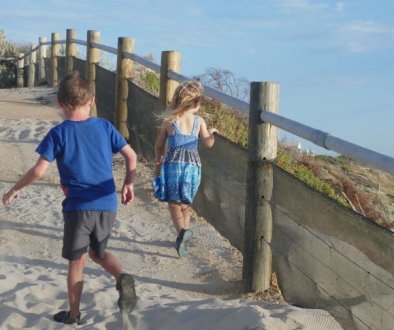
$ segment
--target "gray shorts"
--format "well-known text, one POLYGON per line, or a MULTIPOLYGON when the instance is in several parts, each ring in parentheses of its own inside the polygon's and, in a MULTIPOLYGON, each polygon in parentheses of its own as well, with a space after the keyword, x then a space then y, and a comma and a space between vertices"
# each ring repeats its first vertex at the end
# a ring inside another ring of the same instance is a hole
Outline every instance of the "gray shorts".
POLYGON ((88 251, 88 247, 93 250, 96 256, 101 259, 104 258, 108 240, 110 236, 116 215, 116 212, 90 211, 75 211, 71 212, 63 212, 64 224, 64 230, 62 256, 66 259, 71 260, 79 260, 82 255, 88 251))

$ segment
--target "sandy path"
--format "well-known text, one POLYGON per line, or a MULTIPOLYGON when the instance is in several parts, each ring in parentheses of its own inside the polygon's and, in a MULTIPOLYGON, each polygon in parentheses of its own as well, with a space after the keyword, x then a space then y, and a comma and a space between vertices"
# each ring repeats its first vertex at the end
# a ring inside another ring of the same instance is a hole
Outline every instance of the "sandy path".
MULTIPOLYGON (((128 317, 123 319, 116 306, 117 295, 112 278, 90 261, 85 272, 85 283, 81 306, 84 325, 79 328, 94 329, 308 329, 341 329, 327 312, 320 310, 306 310, 287 305, 242 299, 240 285, 242 262, 240 254, 203 219, 193 214, 192 229, 195 234, 188 258, 179 258, 173 248, 175 235, 166 206, 152 198, 151 179, 153 175, 152 165, 139 161, 136 188, 136 199, 129 207, 120 206, 109 248, 119 259, 127 271, 135 275, 139 300, 136 310, 128 317)), ((0 206, 0 329, 67 329, 71 327, 55 323, 50 318, 59 309, 67 309, 66 278, 67 270, 66 261, 61 258, 62 219, 61 210, 62 193, 59 187, 56 166, 53 164, 43 180, 25 189, 11 207, 0 206)), ((28 169, 33 165, 37 157, 34 151, 37 144, 51 127, 61 120, 54 103, 55 91, 47 86, 41 88, 0 90, 0 189, 3 193, 28 169)), ((123 158, 114 157, 114 173, 119 189, 123 176, 123 158)))

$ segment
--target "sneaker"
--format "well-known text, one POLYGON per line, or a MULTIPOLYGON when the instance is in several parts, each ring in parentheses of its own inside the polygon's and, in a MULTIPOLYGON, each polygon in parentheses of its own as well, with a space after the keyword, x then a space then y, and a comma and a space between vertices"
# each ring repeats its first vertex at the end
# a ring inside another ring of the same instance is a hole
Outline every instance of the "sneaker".
POLYGON ((121 312, 130 313, 135 307, 137 302, 137 298, 135 288, 135 283, 134 279, 132 275, 126 273, 122 273, 117 281, 116 288, 119 292, 119 296, 118 305, 121 311, 121 312))
POLYGON ((79 324, 81 324, 80 320, 81 314, 78 314, 76 317, 72 318, 70 316, 70 312, 68 311, 60 311, 53 316, 53 319, 57 322, 70 325, 73 324, 81 325, 79 324))
POLYGON ((184 257, 188 255, 188 244, 192 238, 193 234, 191 230, 189 229, 182 229, 179 233, 179 234, 176 241, 176 248, 177 252, 180 257, 184 257))

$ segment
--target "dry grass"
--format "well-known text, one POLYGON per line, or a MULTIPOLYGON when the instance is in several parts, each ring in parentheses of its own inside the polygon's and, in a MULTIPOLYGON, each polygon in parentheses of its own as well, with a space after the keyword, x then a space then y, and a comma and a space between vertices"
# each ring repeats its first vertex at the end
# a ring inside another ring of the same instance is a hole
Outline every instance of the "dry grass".
POLYGON ((274 303, 286 304, 286 301, 284 299, 280 289, 279 286, 276 274, 274 271, 271 276, 271 284, 270 288, 263 292, 259 291, 245 294, 244 293, 243 298, 250 300, 259 301, 268 301, 274 303))

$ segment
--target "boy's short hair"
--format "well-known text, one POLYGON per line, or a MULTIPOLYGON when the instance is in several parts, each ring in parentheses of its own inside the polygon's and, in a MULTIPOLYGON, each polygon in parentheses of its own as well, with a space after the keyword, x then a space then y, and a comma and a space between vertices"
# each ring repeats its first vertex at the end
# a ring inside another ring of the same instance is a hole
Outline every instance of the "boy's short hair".
POLYGON ((57 94, 58 102, 68 110, 72 111, 73 110, 80 106, 82 106, 89 102, 92 98, 93 94, 90 85, 89 81, 77 71, 74 71, 62 79, 59 85, 57 94))

